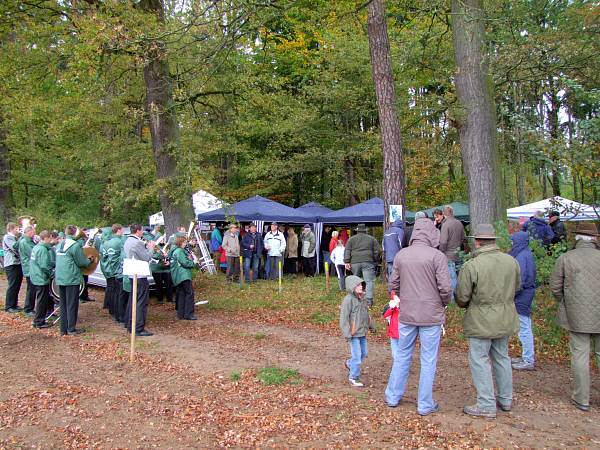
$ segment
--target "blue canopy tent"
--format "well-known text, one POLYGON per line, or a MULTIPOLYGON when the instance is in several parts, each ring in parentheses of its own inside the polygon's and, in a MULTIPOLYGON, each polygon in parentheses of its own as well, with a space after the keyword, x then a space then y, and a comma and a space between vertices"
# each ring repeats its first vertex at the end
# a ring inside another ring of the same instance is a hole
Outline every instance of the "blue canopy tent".
MULTIPOLYGON (((345 208, 328 214, 323 217, 323 223, 332 224, 356 224, 361 223, 382 225, 384 221, 384 201, 380 198, 375 197, 362 203, 345 208)), ((410 220, 411 216, 414 220, 414 213, 407 210, 405 212, 405 220, 410 220)))
POLYGON ((231 219, 240 222, 262 222, 275 221, 285 223, 299 224, 313 221, 314 216, 297 210, 272 200, 257 195, 248 199, 215 210, 200 214, 197 217, 198 221, 209 222, 219 221, 223 222, 231 219))
POLYGON ((334 211, 316 202, 310 202, 296 209, 296 210, 308 215, 312 216, 313 230, 315 234, 316 244, 316 252, 317 258, 316 265, 317 273, 319 273, 321 254, 320 244, 321 242, 323 230, 323 217, 334 211))

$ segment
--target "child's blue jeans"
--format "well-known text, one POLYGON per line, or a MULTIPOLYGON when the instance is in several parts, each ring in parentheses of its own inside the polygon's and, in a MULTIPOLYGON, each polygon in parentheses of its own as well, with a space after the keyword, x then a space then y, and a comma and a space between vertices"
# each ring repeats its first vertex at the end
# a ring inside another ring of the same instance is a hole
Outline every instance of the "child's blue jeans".
POLYGON ((350 339, 349 344, 350 348, 351 358, 346 361, 350 370, 349 379, 359 379, 361 372, 361 365, 362 361, 366 358, 368 353, 367 342, 366 335, 361 337, 354 337, 350 339))

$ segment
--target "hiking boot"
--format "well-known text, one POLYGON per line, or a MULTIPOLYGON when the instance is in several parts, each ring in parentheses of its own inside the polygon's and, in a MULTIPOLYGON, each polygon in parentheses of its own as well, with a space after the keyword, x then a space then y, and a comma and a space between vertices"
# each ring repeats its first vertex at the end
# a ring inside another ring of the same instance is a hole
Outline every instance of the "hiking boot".
POLYGON ((533 371, 535 368, 534 363, 530 363, 525 361, 526 360, 521 360, 520 362, 512 363, 512 366, 513 370, 533 371))
POLYGON ((573 399, 571 399, 571 403, 578 409, 585 412, 589 412, 590 410, 590 405, 585 405, 580 403, 573 399))
POLYGON ((497 400, 496 399, 496 404, 498 408, 502 410, 504 412, 510 412, 512 408, 512 405, 510 404, 506 405, 499 402, 501 401, 497 400))
POLYGON ((355 379, 349 378, 349 380, 350 384, 354 387, 363 387, 364 385, 359 379, 355 379))
POLYGON ((492 418, 496 418, 496 412, 494 411, 490 411, 484 410, 480 408, 476 405, 472 405, 470 406, 466 406, 463 408, 463 412, 468 415, 475 417, 492 418))

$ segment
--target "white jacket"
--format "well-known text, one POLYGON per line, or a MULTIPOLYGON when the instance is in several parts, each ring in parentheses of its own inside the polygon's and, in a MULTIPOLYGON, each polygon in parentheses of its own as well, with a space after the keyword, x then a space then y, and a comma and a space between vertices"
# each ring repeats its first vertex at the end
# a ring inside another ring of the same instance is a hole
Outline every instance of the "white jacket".
POLYGON ((283 255, 286 247, 286 241, 284 236, 282 232, 278 230, 276 233, 269 231, 265 236, 264 241, 264 245, 268 252, 268 256, 276 256, 278 257, 283 255))
POLYGON ((344 255, 345 247, 343 246, 336 246, 333 251, 332 253, 331 251, 330 257, 332 264, 337 265, 344 265, 344 255))

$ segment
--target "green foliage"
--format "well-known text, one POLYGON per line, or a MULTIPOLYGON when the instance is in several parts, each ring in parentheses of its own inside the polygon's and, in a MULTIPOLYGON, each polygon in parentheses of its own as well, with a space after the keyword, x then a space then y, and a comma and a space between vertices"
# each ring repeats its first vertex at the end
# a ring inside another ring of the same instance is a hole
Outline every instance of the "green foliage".
POLYGON ((317 311, 311 317, 311 322, 318 325, 322 324, 326 324, 332 322, 336 320, 336 317, 329 314, 324 313, 317 311))
POLYGON ((233 382, 238 381, 241 379, 241 373, 236 371, 235 371, 231 373, 230 378, 233 382))
POLYGON ((297 370, 288 369, 284 369, 276 367, 266 367, 260 369, 257 374, 257 379, 263 384, 267 386, 276 386, 289 383, 292 384, 300 384, 302 380, 297 370))
POLYGON ((552 271, 553 271, 556 261, 559 256, 567 251, 567 242, 559 242, 546 247, 540 243, 540 241, 536 239, 530 239, 530 243, 529 245, 535 258, 537 274, 537 283, 540 285, 548 285, 552 271))

